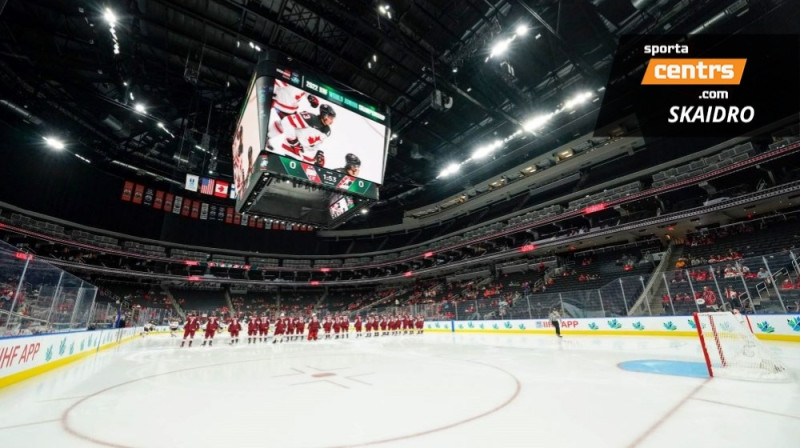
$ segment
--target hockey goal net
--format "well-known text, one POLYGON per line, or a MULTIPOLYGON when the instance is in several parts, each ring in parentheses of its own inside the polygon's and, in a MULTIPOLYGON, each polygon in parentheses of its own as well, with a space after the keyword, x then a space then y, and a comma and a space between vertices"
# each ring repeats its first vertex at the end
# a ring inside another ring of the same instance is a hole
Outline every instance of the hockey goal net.
POLYGON ((785 381, 790 379, 790 375, 785 365, 758 340, 752 332, 749 321, 746 316, 729 312, 694 313, 694 319, 710 376, 736 379, 762 381, 785 381))

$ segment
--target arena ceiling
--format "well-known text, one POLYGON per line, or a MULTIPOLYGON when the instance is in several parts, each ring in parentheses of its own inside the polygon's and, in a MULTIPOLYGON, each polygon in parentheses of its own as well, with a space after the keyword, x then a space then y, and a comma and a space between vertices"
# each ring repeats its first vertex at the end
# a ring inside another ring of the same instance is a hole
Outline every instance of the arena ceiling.
POLYGON ((442 167, 467 158, 477 146, 515 133, 533 114, 557 108, 577 92, 588 91, 600 98, 619 36, 634 33, 738 32, 745 26, 760 24, 760 30, 793 29, 796 15, 781 12, 793 1, 769 0, 714 1, 710 0, 201 0, 0 0, 0 117, 7 128, 29 130, 37 142, 46 133, 60 133, 73 151, 97 166, 131 176, 130 170, 147 171, 182 183, 184 173, 214 171, 219 177, 231 177, 229 146, 240 106, 256 61, 265 49, 277 50, 390 107, 394 133, 382 196, 385 205, 399 200, 401 208, 411 208, 443 198, 592 130, 599 101, 590 102, 573 114, 563 116, 540 133, 516 139, 483 163, 471 165, 458 176, 440 177, 442 167), (520 25, 528 31, 513 40, 504 56, 491 56, 493 45, 514 35, 520 25), (436 89, 453 98, 450 110, 436 110, 429 99, 436 89), (106 9, 116 16, 111 27, 106 9), (136 110, 137 103, 145 107, 145 115, 136 110))

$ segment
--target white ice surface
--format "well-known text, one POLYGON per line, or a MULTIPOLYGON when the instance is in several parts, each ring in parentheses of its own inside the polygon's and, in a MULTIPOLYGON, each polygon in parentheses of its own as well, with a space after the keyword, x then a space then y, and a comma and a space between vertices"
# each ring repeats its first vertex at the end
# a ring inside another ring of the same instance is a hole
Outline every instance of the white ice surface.
MULTIPOLYGON (((0 391, 0 447, 282 447, 378 446, 393 447, 681 447, 795 447, 800 439, 800 388, 797 381, 775 384, 716 379, 710 380, 623 371, 616 365, 623 361, 645 359, 703 360, 693 338, 589 337, 511 336, 428 334, 424 335, 326 341, 227 346, 227 335, 218 338, 216 346, 179 349, 177 339, 154 335, 115 348, 0 391)), ((795 372, 800 371, 800 344, 772 343, 767 346, 795 372)))

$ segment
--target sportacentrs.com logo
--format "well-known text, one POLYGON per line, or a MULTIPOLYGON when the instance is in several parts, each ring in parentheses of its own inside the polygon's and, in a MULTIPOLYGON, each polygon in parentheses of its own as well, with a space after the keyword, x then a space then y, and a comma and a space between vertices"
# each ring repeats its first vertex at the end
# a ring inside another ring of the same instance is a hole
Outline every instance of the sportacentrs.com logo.
POLYGON ((634 117, 638 128, 626 134, 647 137, 732 137, 756 135, 759 131, 800 112, 800 35, 698 35, 625 36, 621 39, 610 71, 596 128, 596 135, 606 135, 625 117, 634 117))
MULTIPOLYGON (((683 86, 690 85, 740 85, 747 62, 746 58, 654 58, 650 60, 642 80, 641 85, 683 86)), ((749 123, 755 118, 755 108, 750 105, 740 106, 730 105, 702 105, 674 105, 669 108, 668 123, 749 123)), ((644 54, 655 56, 662 54, 690 54, 688 45, 674 44, 672 45, 644 45, 644 54)), ((729 97, 728 90, 702 90, 698 96, 698 101, 723 100, 729 97)))

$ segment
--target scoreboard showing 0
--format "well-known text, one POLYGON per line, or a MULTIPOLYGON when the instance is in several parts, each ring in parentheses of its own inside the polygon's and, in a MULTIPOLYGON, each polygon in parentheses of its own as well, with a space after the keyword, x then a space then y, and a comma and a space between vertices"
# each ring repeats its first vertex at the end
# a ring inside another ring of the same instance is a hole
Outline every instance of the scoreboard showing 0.
POLYGON ((243 213, 275 219, 284 219, 325 227, 332 227, 350 218, 360 209, 377 200, 385 169, 390 131, 388 112, 367 98, 337 92, 317 76, 295 67, 282 56, 270 53, 272 59, 259 62, 233 138, 234 178, 238 194, 237 210, 243 213))

